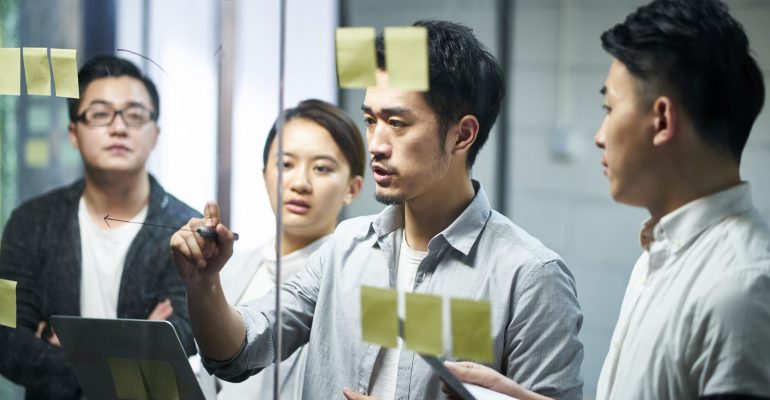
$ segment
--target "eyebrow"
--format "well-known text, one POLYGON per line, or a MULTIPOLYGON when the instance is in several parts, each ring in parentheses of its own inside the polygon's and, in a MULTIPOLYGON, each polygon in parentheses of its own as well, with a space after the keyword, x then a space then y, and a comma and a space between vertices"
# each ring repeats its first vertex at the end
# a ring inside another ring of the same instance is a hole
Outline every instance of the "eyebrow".
MULTIPOLYGON (((412 116, 415 114, 410 109, 403 107, 392 107, 388 108, 384 108, 380 110, 379 115, 386 117, 393 116, 412 116)), ((363 112, 371 114, 379 114, 375 112, 371 108, 367 106, 362 104, 361 109, 363 112)))
MULTIPOLYGON (((109 106, 113 108, 115 108, 115 104, 111 102, 104 100, 100 99, 96 99, 91 101, 88 105, 101 104, 109 106)), ((140 102, 137 102, 131 101, 126 103, 124 108, 127 107, 136 106, 140 106, 152 112, 154 112, 154 110, 146 105, 140 102)))
MULTIPOLYGON (((335 157, 328 155, 318 155, 311 158, 314 160, 326 160, 334 163, 335 164, 339 165, 339 163, 335 157)), ((293 158, 297 158, 298 156, 293 153, 289 152, 284 152, 284 156, 292 157, 293 158)))

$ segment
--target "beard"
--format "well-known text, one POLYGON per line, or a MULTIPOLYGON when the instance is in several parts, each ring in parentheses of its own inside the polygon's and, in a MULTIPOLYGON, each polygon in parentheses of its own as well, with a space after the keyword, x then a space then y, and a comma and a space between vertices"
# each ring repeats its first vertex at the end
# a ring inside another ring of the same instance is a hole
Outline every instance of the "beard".
POLYGON ((378 194, 375 190, 375 200, 378 202, 387 206, 394 205, 402 205, 405 201, 405 197, 402 195, 392 195, 378 194))

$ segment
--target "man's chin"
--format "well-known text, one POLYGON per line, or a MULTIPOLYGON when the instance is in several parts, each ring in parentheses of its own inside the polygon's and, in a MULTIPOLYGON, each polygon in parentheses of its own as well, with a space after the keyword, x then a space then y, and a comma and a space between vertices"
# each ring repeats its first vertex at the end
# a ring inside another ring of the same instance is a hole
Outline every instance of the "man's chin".
POLYGON ((400 194, 394 193, 392 194, 388 193, 384 193, 381 191, 375 191, 375 199, 376 201, 385 205, 399 205, 404 203, 404 196, 400 194))

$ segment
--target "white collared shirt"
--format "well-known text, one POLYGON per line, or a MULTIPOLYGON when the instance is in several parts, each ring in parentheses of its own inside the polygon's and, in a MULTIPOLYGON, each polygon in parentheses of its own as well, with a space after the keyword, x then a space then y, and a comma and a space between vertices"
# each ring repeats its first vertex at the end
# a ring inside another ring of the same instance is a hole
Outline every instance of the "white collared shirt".
POLYGON ((753 207, 748 183, 742 184, 693 201, 665 216, 657 224, 652 220, 644 224, 641 236, 644 252, 635 265, 625 294, 620 314, 598 384, 596 399, 685 399, 708 395, 734 393, 764 395, 770 394, 770 228, 753 207))

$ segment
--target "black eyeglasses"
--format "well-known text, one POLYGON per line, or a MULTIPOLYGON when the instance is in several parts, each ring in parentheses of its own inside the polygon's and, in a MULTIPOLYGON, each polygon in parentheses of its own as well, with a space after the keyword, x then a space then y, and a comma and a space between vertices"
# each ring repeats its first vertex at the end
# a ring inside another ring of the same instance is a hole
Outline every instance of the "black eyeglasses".
POLYGON ((96 103, 89 106, 85 111, 78 115, 77 120, 89 126, 95 127, 111 125, 119 113, 125 124, 130 127, 140 127, 155 119, 155 113, 141 105, 131 105, 121 110, 117 110, 107 104, 96 103))

